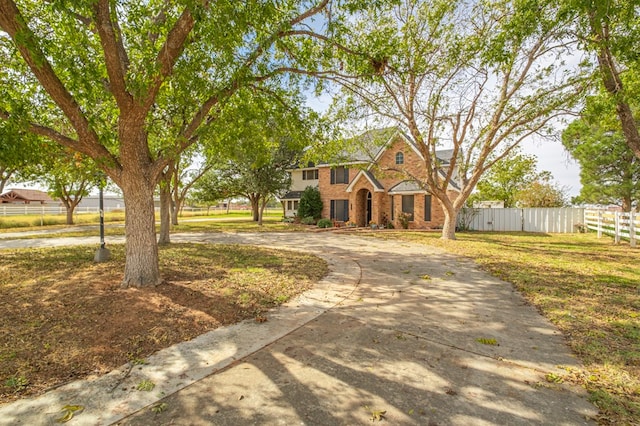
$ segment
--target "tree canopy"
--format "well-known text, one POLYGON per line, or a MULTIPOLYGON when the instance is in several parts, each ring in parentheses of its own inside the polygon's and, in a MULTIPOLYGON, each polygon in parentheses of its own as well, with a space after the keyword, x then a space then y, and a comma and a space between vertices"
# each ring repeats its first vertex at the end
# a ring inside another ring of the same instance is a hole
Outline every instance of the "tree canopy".
POLYGON ((574 201, 579 203, 612 204, 622 207, 624 211, 628 211, 637 206, 640 195, 640 159, 636 157, 626 142, 620 123, 616 118, 615 104, 607 94, 602 93, 589 98, 580 118, 572 122, 565 130, 562 135, 563 144, 567 150, 578 162, 581 168, 580 175, 582 186, 580 194, 574 201))
MULTIPOLYGON (((551 174, 547 171, 539 172, 537 169, 537 158, 533 155, 527 155, 515 150, 495 163, 483 176, 477 185, 477 191, 468 199, 476 201, 503 201, 506 208, 516 207, 518 202, 522 200, 523 193, 530 190, 530 187, 535 183, 545 182, 548 183, 551 179, 551 174)), ((532 199, 531 194, 527 198, 532 199)))
MULTIPOLYGON (((315 70, 340 15, 330 0, 290 0, 267 2, 251 0, 242 2, 97 0, 69 2, 25 0, 0 0, 0 61, 3 65, 0 75, 0 119, 22 123, 22 130, 47 138, 92 158, 122 191, 126 206, 126 259, 123 286, 155 285, 161 282, 155 236, 153 193, 166 167, 181 152, 199 140, 206 128, 216 121, 221 105, 236 98, 240 89, 269 90, 283 86, 295 87, 299 78, 315 70), (324 17, 314 23, 312 19, 322 13, 324 17)), ((354 10, 362 0, 346 0, 339 3, 345 10, 354 10)))
MULTIPOLYGON (((201 193, 206 186, 214 193, 230 193, 243 196, 250 200, 255 220, 261 224, 263 210, 269 200, 275 196, 282 196, 290 187, 290 178, 288 170, 297 163, 310 141, 318 137, 319 121, 317 113, 304 106, 302 98, 298 94, 285 90, 271 91, 267 93, 241 90, 241 95, 221 107, 218 120, 202 136, 204 151, 208 163, 212 165, 208 178, 199 188, 201 193), (214 183, 222 187, 215 189, 214 183)), ((214 196, 204 196, 210 199, 214 196)))
POLYGON ((350 23, 350 30, 341 41, 356 52, 370 52, 368 57, 344 54, 340 65, 343 70, 331 78, 343 88, 334 108, 339 118, 368 124, 398 125, 412 137, 424 160, 426 175, 411 175, 405 168, 396 170, 417 182, 440 202, 446 214, 442 238, 455 238, 456 216, 484 173, 525 139, 536 134, 546 134, 553 118, 565 113, 579 98, 583 76, 581 68, 567 65, 564 61, 577 44, 566 38, 555 6, 543 1, 521 1, 500 0, 477 2, 442 0, 430 1, 405 0, 389 5, 384 12, 363 14, 350 23), (452 157, 446 165, 437 159, 436 150, 444 147, 452 148, 452 157), (459 181, 459 190, 451 186, 451 181, 459 181))
POLYGON ((562 0, 553 4, 557 4, 570 32, 567 36, 576 38, 580 43, 581 48, 592 54, 598 70, 598 78, 615 107, 615 112, 625 141, 636 157, 640 158, 640 134, 633 114, 632 105, 640 94, 637 86, 625 81, 625 75, 637 74, 639 62, 638 51, 638 40, 640 40, 640 2, 636 0, 562 0))

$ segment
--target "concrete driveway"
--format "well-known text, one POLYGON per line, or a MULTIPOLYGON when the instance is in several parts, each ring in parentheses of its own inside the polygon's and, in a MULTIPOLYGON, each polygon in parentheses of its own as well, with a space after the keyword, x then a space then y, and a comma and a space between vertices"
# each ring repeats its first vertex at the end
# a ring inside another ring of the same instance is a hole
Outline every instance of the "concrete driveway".
MULTIPOLYGON (((581 389, 545 380, 547 374, 563 375, 563 366, 579 367, 558 330, 535 311, 510 285, 478 270, 470 261, 427 247, 408 243, 332 233, 254 234, 180 234, 172 236, 173 241, 251 244, 312 252, 327 259, 332 273, 315 288, 269 314, 267 323, 246 322, 217 330, 155 354, 145 366, 125 366, 99 379, 75 382, 36 398, 0 407, 0 424, 53 424, 65 404, 78 404, 86 408, 68 424, 291 425, 364 425, 374 423, 398 425, 517 425, 540 424, 566 425, 589 424, 597 411, 581 389), (156 386, 150 393, 135 390, 141 380, 151 380, 156 386)), ((23 240, 29 246, 53 243, 42 240, 23 240)))

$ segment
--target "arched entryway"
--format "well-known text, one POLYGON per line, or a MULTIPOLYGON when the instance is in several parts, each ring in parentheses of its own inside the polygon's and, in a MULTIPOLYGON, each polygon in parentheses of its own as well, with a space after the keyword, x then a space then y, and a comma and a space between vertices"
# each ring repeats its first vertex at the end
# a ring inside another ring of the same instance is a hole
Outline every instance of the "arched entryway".
POLYGON ((355 213, 357 226, 368 226, 372 219, 372 193, 367 189, 362 189, 357 192, 356 197, 356 209, 355 213))

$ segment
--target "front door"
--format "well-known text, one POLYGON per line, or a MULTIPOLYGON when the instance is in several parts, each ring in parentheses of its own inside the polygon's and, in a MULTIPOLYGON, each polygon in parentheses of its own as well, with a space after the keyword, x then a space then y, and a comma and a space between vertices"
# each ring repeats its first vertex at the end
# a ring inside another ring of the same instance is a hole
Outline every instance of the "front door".
POLYGON ((372 196, 371 192, 367 189, 363 188, 358 191, 356 195, 355 204, 356 211, 355 212, 355 216, 356 222, 359 227, 367 226, 372 219, 372 196))

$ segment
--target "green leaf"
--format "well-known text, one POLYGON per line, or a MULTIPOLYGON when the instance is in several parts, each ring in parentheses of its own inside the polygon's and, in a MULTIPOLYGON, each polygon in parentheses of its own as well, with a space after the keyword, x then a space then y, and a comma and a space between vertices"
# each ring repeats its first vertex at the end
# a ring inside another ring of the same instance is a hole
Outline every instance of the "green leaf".
POLYGON ((80 405, 65 405, 61 410, 63 414, 62 416, 56 419, 56 422, 61 423, 65 423, 71 420, 74 416, 74 415, 78 414, 84 410, 84 406, 80 405))
POLYGON ((498 346, 499 346, 499 344, 495 338, 477 338, 476 340, 477 342, 485 345, 498 346))
POLYGON ((142 391, 151 391, 155 388, 155 384, 151 381, 146 379, 140 382, 136 387, 137 390, 142 391))

